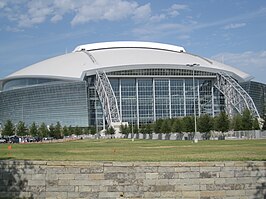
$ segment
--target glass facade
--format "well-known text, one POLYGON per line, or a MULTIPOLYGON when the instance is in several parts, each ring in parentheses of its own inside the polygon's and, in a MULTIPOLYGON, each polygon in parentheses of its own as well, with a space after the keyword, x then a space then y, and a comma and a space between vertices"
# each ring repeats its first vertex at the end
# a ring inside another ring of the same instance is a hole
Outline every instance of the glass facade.
POLYGON ((265 115, 266 113, 266 85, 262 83, 252 81, 248 81, 240 84, 247 92, 253 100, 256 107, 261 117, 265 115))
MULTIPOLYGON (((107 74, 118 103, 118 108, 123 122, 127 122, 138 126, 145 123, 150 123, 161 118, 170 118, 188 116, 193 116, 195 110, 198 117, 200 114, 209 114, 213 116, 219 114, 221 110, 224 110, 224 100, 223 96, 214 86, 216 79, 215 74, 210 72, 176 69, 158 69, 143 69, 111 72, 107 74)), ((12 82, 6 82, 4 91, 0 92, 0 122, 3 123, 10 118, 15 123, 21 121, 30 124, 34 121, 37 123, 45 122, 47 125, 54 124, 59 121, 62 125, 81 126, 96 126, 98 131, 106 127, 105 115, 102 108, 95 86, 95 75, 85 77, 85 81, 73 82, 67 82, 57 81, 55 82, 35 80, 25 79, 12 80, 12 82), (22 85, 17 84, 22 82, 22 85), (34 83, 38 82, 36 86, 34 83)))
POLYGON ((54 124, 59 121, 62 125, 83 126, 88 126, 88 109, 87 88, 87 84, 84 80, 84 82, 64 82, 49 84, 40 85, 0 92, 0 119, 2 124, 7 120, 11 119, 13 123, 18 123, 19 121, 23 121, 27 124, 32 124, 30 123, 35 122, 39 124, 43 122, 48 125, 54 124))
MULTIPOLYGON (((115 95, 119 102, 119 107, 123 122, 124 121, 140 125, 142 123, 149 123, 161 118, 170 118, 184 116, 190 116, 194 115, 194 93, 193 80, 188 78, 189 79, 159 78, 161 79, 153 78, 129 78, 110 78, 110 82, 114 90, 115 95)), ((221 112, 224 106, 224 100, 222 95, 215 88, 213 84, 215 79, 203 80, 199 79, 195 79, 195 106, 197 115, 203 114, 209 114, 213 116, 221 112)))
POLYGON ((220 92, 214 87, 214 82, 217 80, 215 74, 201 71, 194 71, 194 86, 193 83, 193 70, 161 69, 139 69, 137 70, 119 71, 107 73, 109 79, 118 103, 119 110, 122 118, 122 121, 139 125, 143 123, 150 123, 161 118, 168 118, 188 116, 193 116, 195 109, 197 116, 204 114, 209 114, 213 116, 219 114, 221 110, 224 110, 224 98, 220 92))
POLYGON ((20 88, 21 88, 34 85, 42 84, 46 84, 50 82, 54 82, 59 80, 52 79, 38 78, 20 78, 22 79, 18 79, 10 80, 4 83, 3 89, 4 91, 9 90, 20 88))

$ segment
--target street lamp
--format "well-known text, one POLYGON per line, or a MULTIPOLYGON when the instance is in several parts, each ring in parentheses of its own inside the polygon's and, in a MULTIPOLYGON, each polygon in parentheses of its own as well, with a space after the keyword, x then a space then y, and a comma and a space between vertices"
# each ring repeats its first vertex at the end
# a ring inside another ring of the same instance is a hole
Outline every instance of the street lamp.
POLYGON ((133 118, 134 120, 133 116, 134 118, 133 109, 133 98, 131 101, 131 137, 133 142, 134 140, 134 134, 133 123, 133 118))
POLYGON ((195 64, 195 63, 193 64, 187 64, 187 66, 192 67, 193 75, 192 73, 193 85, 193 95, 194 111, 194 132, 195 134, 193 139, 195 139, 195 137, 197 130, 197 122, 196 113, 196 109, 195 94, 195 73, 194 75, 195 69, 194 71, 195 67, 199 66, 199 64, 195 64))

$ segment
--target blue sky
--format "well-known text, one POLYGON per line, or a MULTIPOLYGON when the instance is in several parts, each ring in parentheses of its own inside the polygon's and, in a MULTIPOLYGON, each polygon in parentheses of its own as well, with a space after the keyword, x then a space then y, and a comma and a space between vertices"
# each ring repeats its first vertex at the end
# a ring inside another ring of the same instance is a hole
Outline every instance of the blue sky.
POLYGON ((183 46, 189 52, 220 61, 253 75, 256 81, 266 83, 266 0, 260 0, 159 0, 0 0, 0 78, 26 66, 30 65, 42 60, 72 51, 77 45, 96 42, 126 40, 151 41, 183 46))

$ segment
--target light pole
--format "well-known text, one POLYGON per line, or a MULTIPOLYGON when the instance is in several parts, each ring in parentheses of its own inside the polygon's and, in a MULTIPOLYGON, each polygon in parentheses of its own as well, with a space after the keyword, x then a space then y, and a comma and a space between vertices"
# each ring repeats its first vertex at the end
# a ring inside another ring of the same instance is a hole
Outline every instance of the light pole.
POLYGON ((134 134, 133 123, 133 118, 134 120, 133 116, 134 118, 133 109, 133 98, 131 101, 131 137, 133 142, 134 140, 134 134))
POLYGON ((195 64, 196 63, 192 64, 187 64, 187 66, 192 67, 193 75, 192 73, 193 87, 193 95, 194 111, 194 134, 195 132, 193 140, 194 138, 195 140, 195 136, 197 131, 197 125, 196 110, 196 104, 195 99, 196 101, 195 96, 196 96, 195 93, 195 73, 194 75, 195 69, 194 71, 195 67, 195 66, 199 66, 199 64, 195 64))

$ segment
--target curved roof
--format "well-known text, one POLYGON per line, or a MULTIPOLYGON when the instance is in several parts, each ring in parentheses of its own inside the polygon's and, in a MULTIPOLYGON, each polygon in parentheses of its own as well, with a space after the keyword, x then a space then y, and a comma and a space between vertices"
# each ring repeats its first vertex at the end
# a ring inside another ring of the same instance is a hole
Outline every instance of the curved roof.
POLYGON ((250 78, 250 75, 230 66, 205 58, 187 53, 183 47, 157 43, 147 42, 106 42, 102 43, 90 44, 77 46, 73 52, 45 60, 29 66, 11 74, 2 80, 3 81, 19 78, 30 77, 37 77, 63 79, 71 79, 82 80, 85 74, 89 75, 94 73, 98 70, 104 70, 107 72, 119 70, 126 70, 156 67, 154 68, 161 68, 165 67, 170 68, 189 68, 192 64, 196 65, 195 70, 199 70, 212 72, 219 71, 224 71, 230 74, 239 81, 244 81, 250 78))
POLYGON ((118 41, 116 42, 105 42, 97 43, 82 45, 76 47, 73 52, 76 52, 84 50, 90 51, 97 50, 109 49, 120 48, 138 48, 157 49, 170 51, 177 52, 185 52, 185 50, 183 47, 166 44, 150 42, 146 42, 126 41, 118 41))

